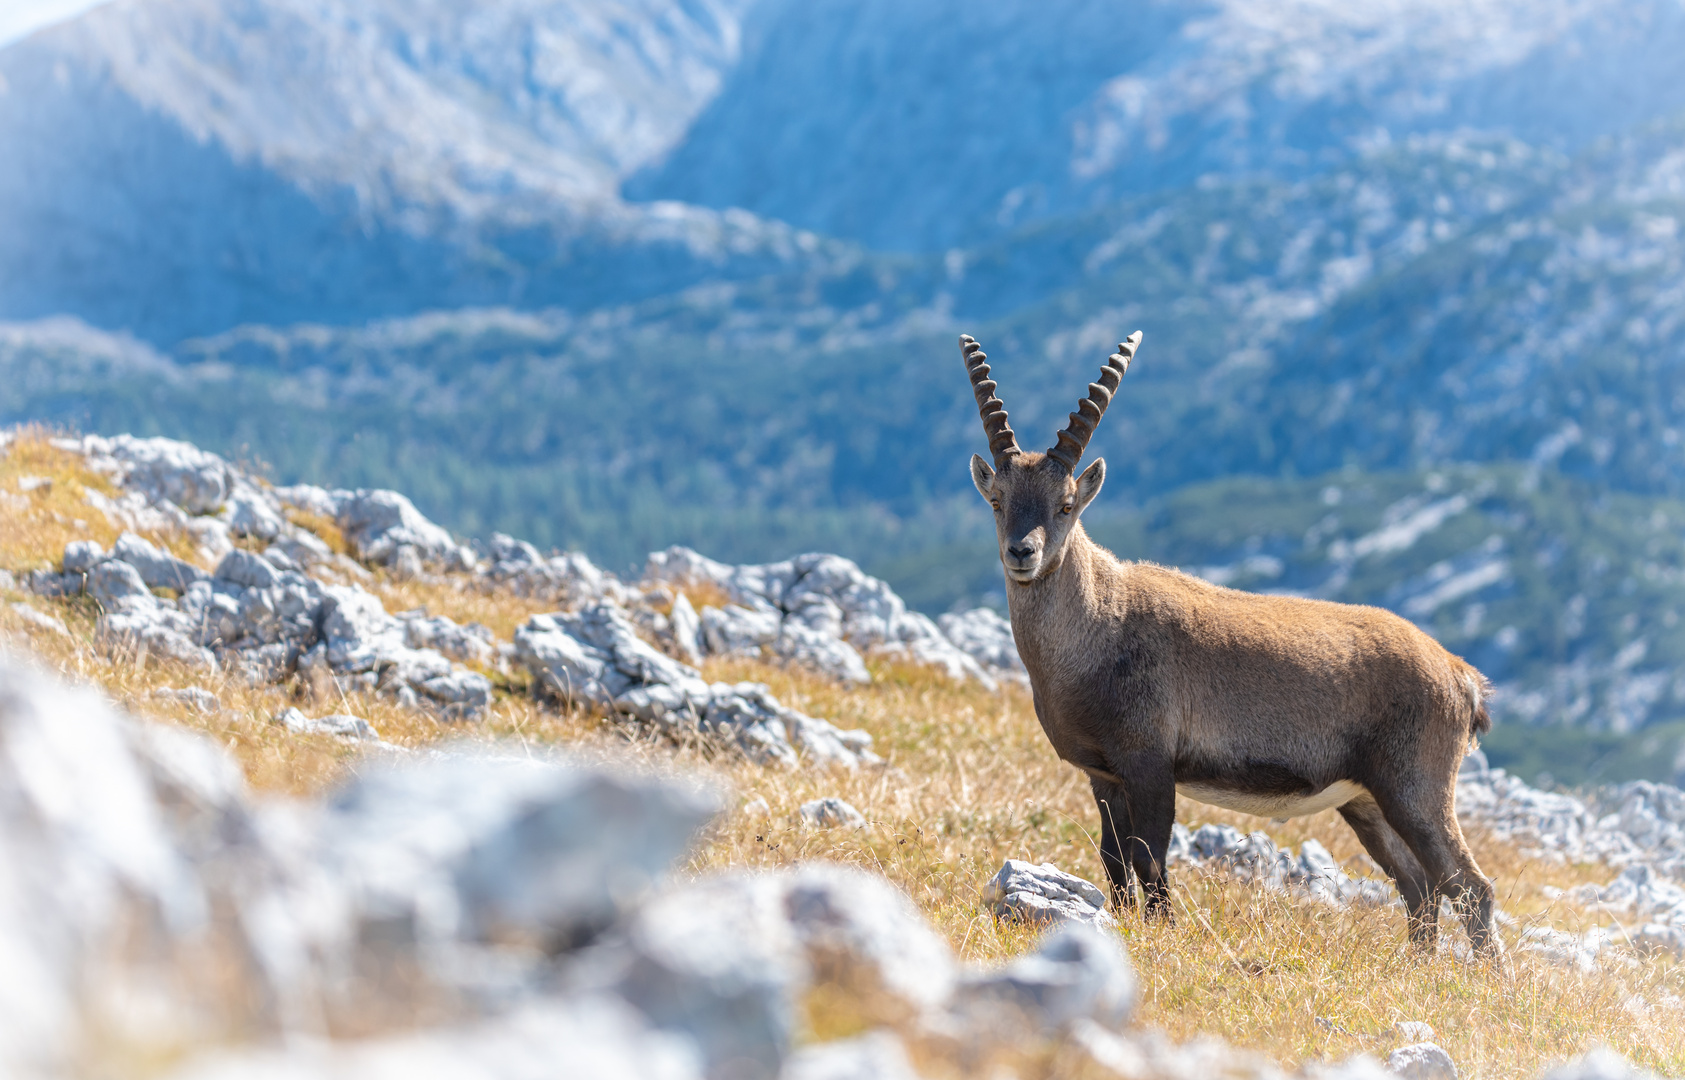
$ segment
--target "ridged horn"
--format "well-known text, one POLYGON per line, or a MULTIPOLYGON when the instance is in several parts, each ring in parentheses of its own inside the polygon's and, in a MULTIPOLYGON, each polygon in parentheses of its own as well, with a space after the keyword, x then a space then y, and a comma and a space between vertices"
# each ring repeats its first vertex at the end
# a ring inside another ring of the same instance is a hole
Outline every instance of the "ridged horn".
POLYGON ((1079 402, 1078 410, 1069 414, 1069 423, 1066 429, 1058 433, 1056 445, 1047 451, 1047 456, 1061 463, 1073 474, 1085 449, 1127 370, 1142 338, 1142 332, 1136 331, 1126 341, 1119 344, 1117 352, 1109 357, 1096 383, 1090 383, 1088 396, 1079 402))
POLYGON ((1007 418, 1003 402, 994 394, 998 384, 988 378, 990 370, 980 344, 969 335, 961 335, 959 340, 989 444, 997 469, 1001 468, 1007 460, 1021 452, 1007 418))

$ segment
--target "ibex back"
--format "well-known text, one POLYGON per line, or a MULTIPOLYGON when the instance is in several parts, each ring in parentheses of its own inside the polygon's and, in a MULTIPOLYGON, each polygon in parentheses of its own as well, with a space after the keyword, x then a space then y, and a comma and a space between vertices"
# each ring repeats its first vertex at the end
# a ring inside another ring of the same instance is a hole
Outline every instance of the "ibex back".
POLYGON ((1489 729, 1485 677, 1412 624, 1380 608, 1241 592, 1149 563, 1121 561, 1088 538, 1078 518, 1101 490, 1106 466, 1098 459, 1078 474, 1077 463, 1140 343, 1137 332, 1113 354, 1053 447, 1044 453, 1020 451, 979 345, 967 335, 960 341, 995 463, 972 456, 973 483, 993 508, 1014 636, 1031 681, 1037 717, 1058 755, 1089 775, 1101 818, 1101 850, 1117 905, 1134 905, 1132 874, 1140 879, 1148 915, 1170 915, 1165 863, 1178 792, 1201 802, 1279 819, 1337 807, 1375 861, 1393 877, 1408 908, 1411 938, 1422 945, 1434 941, 1441 892, 1458 904, 1476 948, 1491 952, 1492 890, 1464 841, 1455 813, 1455 776, 1472 737, 1489 729))

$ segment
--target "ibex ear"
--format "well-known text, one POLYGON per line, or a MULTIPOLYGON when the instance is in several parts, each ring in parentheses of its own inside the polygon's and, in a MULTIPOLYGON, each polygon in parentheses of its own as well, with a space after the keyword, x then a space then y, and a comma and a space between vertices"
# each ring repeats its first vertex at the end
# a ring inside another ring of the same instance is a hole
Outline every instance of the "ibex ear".
POLYGON ((1098 494, 1102 488, 1105 477, 1105 467, 1104 458, 1096 460, 1077 477, 1076 511, 1079 515, 1098 494))
POLYGON ((971 474, 975 487, 985 500, 993 499, 990 490, 995 473, 992 467, 978 454, 974 454, 970 462, 971 474))

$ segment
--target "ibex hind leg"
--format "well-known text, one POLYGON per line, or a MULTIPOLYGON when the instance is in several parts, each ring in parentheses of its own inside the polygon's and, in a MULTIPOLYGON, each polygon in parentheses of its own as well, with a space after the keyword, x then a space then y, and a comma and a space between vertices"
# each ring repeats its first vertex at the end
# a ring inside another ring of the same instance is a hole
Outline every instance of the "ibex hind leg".
POLYGON ((1356 834, 1367 852, 1394 881, 1406 906, 1410 940, 1420 949, 1430 948, 1437 939, 1438 902, 1430 887, 1427 874, 1407 844, 1387 823, 1378 805, 1372 797, 1362 796, 1341 807, 1339 812, 1356 834))
POLYGON ((1435 791, 1425 797, 1422 791, 1404 793, 1382 789, 1374 793, 1388 824, 1409 846, 1426 873, 1430 889, 1429 903, 1437 906, 1440 891, 1449 896, 1467 927, 1471 943, 1477 952, 1487 956, 1496 955, 1497 945, 1492 929, 1493 889, 1469 850, 1455 817, 1452 793, 1435 791))

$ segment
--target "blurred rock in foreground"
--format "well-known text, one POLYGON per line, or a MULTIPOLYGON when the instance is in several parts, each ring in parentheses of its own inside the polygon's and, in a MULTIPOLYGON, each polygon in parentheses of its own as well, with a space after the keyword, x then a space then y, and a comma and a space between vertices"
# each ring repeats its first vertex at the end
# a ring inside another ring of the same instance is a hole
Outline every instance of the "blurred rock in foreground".
MULTIPOLYGON (((911 1062, 939 1062, 942 1073, 988 1071, 1001 1053, 1076 1052, 1097 1070, 1147 1077, 1284 1075, 1272 1065, 1209 1039, 1182 1047, 1124 1028, 1135 1000, 1135 979, 1117 935, 1077 923, 1054 930, 1031 952, 995 969, 964 967, 907 897, 876 874, 819 863, 763 874, 735 871, 677 883, 663 877, 722 804, 712 792, 675 780, 459 749, 365 758, 351 782, 321 801, 292 802, 254 798, 233 762, 207 738, 123 716, 92 690, 68 687, 8 656, 0 658, 0 962, 0 1075, 21 1080, 141 1074, 196 1080, 305 1077, 506 1080, 572 1075, 672 1080, 915 1075, 911 1062), (827 999, 870 1025, 864 1036, 796 1049, 804 1011, 827 999)), ((1316 1072, 1327 1080, 1381 1076, 1377 1063, 1363 1057, 1316 1072)))

